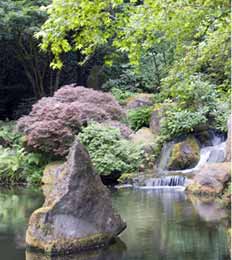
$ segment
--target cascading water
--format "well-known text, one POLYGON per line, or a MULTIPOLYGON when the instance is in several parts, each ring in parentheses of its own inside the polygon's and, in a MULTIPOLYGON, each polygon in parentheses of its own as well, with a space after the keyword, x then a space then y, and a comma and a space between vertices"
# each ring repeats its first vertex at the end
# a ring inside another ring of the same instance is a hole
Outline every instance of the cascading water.
POLYGON ((225 150, 226 144, 225 140, 223 136, 218 136, 214 134, 211 141, 212 145, 213 146, 210 146, 202 147, 200 151, 200 159, 198 163, 194 168, 176 171, 172 171, 170 172, 175 172, 182 173, 182 174, 195 172, 195 171, 200 169, 204 164, 209 163, 223 162, 225 159, 225 150))
POLYGON ((184 186, 186 177, 184 176, 166 176, 168 177, 152 178, 151 178, 145 181, 144 186, 140 187, 142 189, 160 188, 166 188, 164 187, 172 188, 170 187, 176 188, 180 188, 184 186))
POLYGON ((201 148, 200 155, 200 159, 198 163, 194 168, 182 170, 175 171, 171 171, 165 170, 171 151, 174 142, 170 142, 162 149, 162 154, 158 168, 160 177, 158 178, 152 178, 148 179, 144 182, 144 186, 138 188, 144 189, 169 188, 178 188, 182 187, 183 189, 188 180, 187 176, 191 176, 195 171, 200 169, 205 163, 223 162, 225 158, 225 148, 226 144, 224 136, 214 135, 216 134, 212 133, 211 144, 211 146, 206 146, 201 148))

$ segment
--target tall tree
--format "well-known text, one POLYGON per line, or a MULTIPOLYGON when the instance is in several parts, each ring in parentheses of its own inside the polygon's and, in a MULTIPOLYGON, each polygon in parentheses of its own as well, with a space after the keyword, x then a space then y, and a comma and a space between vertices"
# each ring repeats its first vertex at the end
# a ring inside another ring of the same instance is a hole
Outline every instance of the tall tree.
POLYGON ((41 31, 36 36, 42 37, 41 49, 50 49, 53 53, 55 57, 52 63, 53 68, 62 68, 62 62, 60 58, 61 53, 73 50, 80 50, 86 59, 93 53, 98 46, 108 43, 112 45, 121 51, 128 53, 131 64, 138 64, 143 53, 152 49, 155 44, 170 42, 175 46, 175 73, 188 70, 192 73, 201 72, 209 74, 209 78, 218 84, 228 89, 229 71, 229 59, 230 29, 229 25, 230 17, 230 1, 226 0, 146 0, 142 1, 132 0, 128 1, 118 0, 94 0, 90 1, 80 0, 53 0, 48 9, 49 18, 42 27, 41 31))
MULTIPOLYGON (((1 49, 2 52, 6 52, 11 58, 17 60, 22 67, 25 75, 33 89, 34 95, 38 98, 44 96, 47 92, 52 93, 58 86, 60 72, 51 70, 49 66, 52 56, 51 52, 46 55, 42 53, 38 46, 38 41, 34 38, 34 33, 38 31, 42 23, 46 21, 47 15, 43 8, 49 4, 51 0, 37 0, 33 1, 27 0, 0 0, 0 40, 1 46, 5 46, 5 49, 1 49), (49 86, 45 86, 45 82, 49 82, 49 86)), ((6 65, 2 63, 2 67, 6 65)))

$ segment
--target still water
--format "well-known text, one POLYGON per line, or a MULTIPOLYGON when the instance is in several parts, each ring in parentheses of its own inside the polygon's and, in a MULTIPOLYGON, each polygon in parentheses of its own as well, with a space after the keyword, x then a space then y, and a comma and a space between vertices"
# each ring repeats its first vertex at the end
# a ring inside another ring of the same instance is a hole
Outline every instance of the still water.
POLYGON ((33 210, 41 206, 43 202, 43 197, 40 191, 36 190, 20 189, 0 189, 0 260, 47 260, 51 259, 62 260, 225 260, 230 259, 228 250, 227 229, 230 222, 228 216, 228 212, 220 207, 219 203, 206 200, 202 201, 193 197, 187 197, 184 192, 179 191, 157 190, 133 190, 127 189, 116 191, 112 191, 113 203, 115 207, 126 221, 128 226, 116 243, 109 248, 77 255, 62 257, 55 257, 51 258, 40 254, 25 251, 24 237, 28 219, 33 210))

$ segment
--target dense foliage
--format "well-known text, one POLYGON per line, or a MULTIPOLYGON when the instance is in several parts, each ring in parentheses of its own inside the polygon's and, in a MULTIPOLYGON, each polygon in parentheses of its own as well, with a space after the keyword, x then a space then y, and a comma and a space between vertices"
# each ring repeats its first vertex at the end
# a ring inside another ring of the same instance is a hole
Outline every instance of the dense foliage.
POLYGON ((133 130, 137 130, 143 127, 149 127, 149 123, 150 121, 151 115, 153 108, 148 106, 144 106, 142 107, 141 107, 131 110, 128 111, 128 122, 130 126, 133 130))
POLYGON ((0 64, 3 68, 0 73, 0 90, 7 89, 9 94, 0 99, 8 108, 17 96, 25 92, 27 97, 43 98, 35 104, 30 115, 19 119, 18 127, 27 137, 25 144, 36 153, 30 153, 22 147, 21 137, 10 128, 0 129, 1 161, 2 180, 18 180, 26 180, 34 169, 40 169, 44 162, 37 152, 64 157, 77 134, 82 129, 78 137, 88 148, 98 173, 103 174, 135 171, 141 161, 139 148, 121 137, 119 130, 128 138, 132 132, 129 127, 136 131, 143 127, 149 127, 152 112, 155 106, 159 111, 156 117, 160 135, 156 139, 156 159, 164 142, 190 132, 196 132, 202 129, 213 128, 221 132, 227 132, 226 122, 230 112, 230 2, 226 0, 147 0, 141 1, 127 0, 38 0, 34 1, 24 0, 0 0, 0 64), (98 92, 89 89, 69 87, 62 88, 55 93, 54 97, 49 97, 64 83, 77 82, 113 94, 98 92), (136 99, 132 107, 127 104, 138 95, 146 95, 150 93, 151 101, 139 108, 141 102, 136 99), (92 120, 100 123, 108 121, 108 125, 89 124, 92 120), (17 84, 17 91, 8 91, 17 84), (121 122, 128 123, 128 127, 121 122))
POLYGON ((49 162, 49 157, 46 157, 41 154, 29 152, 23 147, 23 143, 24 139, 15 129, 15 124, 11 123, 0 123, 0 134, 1 138, 0 145, 0 183, 7 184, 20 184, 24 183, 36 184, 40 183, 41 178, 44 166, 49 162))
POLYGON ((86 146, 89 152, 94 165, 98 174, 104 175, 121 173, 128 172, 133 172, 137 170, 142 161, 143 155, 142 157, 141 147, 134 145, 129 141, 122 138, 119 130, 111 127, 103 126, 99 124, 93 123, 88 126, 89 127, 84 128, 82 132, 78 135, 78 139, 86 146))

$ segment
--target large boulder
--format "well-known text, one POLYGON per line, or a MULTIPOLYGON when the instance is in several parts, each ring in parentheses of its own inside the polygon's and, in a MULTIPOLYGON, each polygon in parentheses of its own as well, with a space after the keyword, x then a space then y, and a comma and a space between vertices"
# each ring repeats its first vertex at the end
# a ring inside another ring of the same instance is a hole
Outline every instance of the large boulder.
POLYGON ((176 143, 172 146, 170 157, 168 161, 167 168, 169 170, 182 170, 192 168, 196 166, 200 158, 200 149, 199 145, 197 141, 194 137, 190 136, 184 140, 180 142, 176 143))
POLYGON ((226 143, 226 161, 230 162, 231 160, 231 144, 232 146, 231 140, 231 136, 232 120, 232 116, 231 114, 228 120, 228 135, 226 143))
POLYGON ((99 176, 95 174, 90 158, 84 147, 76 141, 72 147, 69 154, 67 163, 54 165, 56 171, 52 171, 50 166, 44 175, 55 175, 51 177, 44 176, 43 180, 46 184, 43 188, 45 197, 45 201, 42 207, 33 212, 30 218, 26 236, 26 244, 30 247, 42 250, 49 254, 63 254, 90 249, 109 244, 114 238, 126 228, 126 225, 118 214, 116 214, 112 206, 109 191, 102 183, 99 176))
POLYGON ((57 156, 64 157, 68 152, 68 150, 74 140, 75 136, 79 131, 81 127, 86 125, 91 121, 102 122, 108 120, 118 120, 124 116, 124 113, 121 107, 111 94, 101 92, 71 84, 63 87, 56 91, 53 97, 44 97, 35 104, 30 114, 19 119, 17 124, 18 130, 24 133, 26 137, 26 146, 31 149, 47 153, 51 153, 57 156))
POLYGON ((205 164, 202 168, 197 171, 195 176, 192 181, 187 187, 187 190, 195 194, 208 194, 213 195, 220 194, 223 190, 227 182, 230 180, 231 176, 231 163, 227 162, 223 162, 225 163, 211 163, 205 164))
POLYGON ((138 94, 128 98, 126 104, 126 108, 129 109, 133 109, 144 106, 152 106, 153 104, 153 96, 154 95, 145 93, 141 93, 139 94, 138 94))

